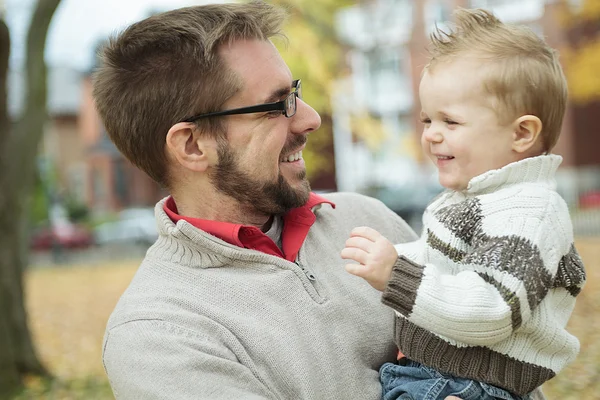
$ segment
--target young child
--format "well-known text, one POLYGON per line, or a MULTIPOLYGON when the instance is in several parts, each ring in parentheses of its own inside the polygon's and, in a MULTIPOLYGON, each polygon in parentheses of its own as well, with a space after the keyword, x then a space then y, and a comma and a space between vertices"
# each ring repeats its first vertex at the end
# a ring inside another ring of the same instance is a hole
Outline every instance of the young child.
POLYGON ((418 241, 394 246, 376 231, 367 227, 354 228, 341 254, 343 258, 359 262, 345 266, 348 272, 363 278, 383 293, 383 302, 395 310, 397 317, 396 341, 402 356, 397 364, 384 364, 380 371, 384 399, 438 399, 452 394, 463 399, 523 399, 573 360, 579 351, 579 341, 564 329, 585 280, 584 267, 573 245, 572 227, 567 206, 555 190, 555 172, 562 160, 560 156, 548 154, 559 137, 567 96, 566 82, 554 50, 528 28, 503 24, 489 12, 482 10, 460 10, 455 12, 456 27, 448 32, 437 31, 432 36, 432 58, 423 73, 419 89, 423 127, 422 148, 438 168, 440 182, 447 190, 432 201, 423 217, 424 232, 418 241))

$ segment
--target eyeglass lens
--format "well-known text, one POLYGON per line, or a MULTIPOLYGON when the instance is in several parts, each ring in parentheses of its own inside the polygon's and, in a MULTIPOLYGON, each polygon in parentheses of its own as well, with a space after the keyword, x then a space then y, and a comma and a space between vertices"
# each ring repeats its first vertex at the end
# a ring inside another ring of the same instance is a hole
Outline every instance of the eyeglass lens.
POLYGON ((285 104, 285 113, 286 117, 290 117, 294 116, 296 112, 297 102, 296 97, 302 98, 301 81, 297 81, 295 89, 297 89, 289 95, 286 99, 285 104))

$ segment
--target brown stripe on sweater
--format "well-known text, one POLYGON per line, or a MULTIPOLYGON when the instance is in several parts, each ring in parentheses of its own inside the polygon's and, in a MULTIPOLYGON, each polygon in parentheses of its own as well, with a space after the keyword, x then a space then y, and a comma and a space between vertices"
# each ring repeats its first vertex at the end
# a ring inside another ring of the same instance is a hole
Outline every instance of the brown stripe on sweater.
POLYGON ((554 377, 555 373, 549 369, 529 363, 519 361, 506 355, 481 346, 465 347, 454 346, 437 336, 401 317, 396 318, 396 343, 403 354, 410 359, 452 375, 483 382, 500 387, 522 396, 529 393, 548 380, 554 377))
POLYGON ((572 243, 569 253, 562 257, 559 263, 556 277, 553 286, 554 288, 563 287, 575 298, 580 292, 586 279, 586 275, 583 263, 578 253, 573 244, 572 243))
POLYGON ((427 244, 432 248, 439 251, 446 257, 450 259, 455 262, 459 262, 466 256, 466 252, 460 250, 454 247, 450 244, 445 242, 436 235, 432 230, 428 229, 427 232, 427 244))
POLYGON ((477 198, 472 198, 461 202, 450 205, 442 208, 435 213, 435 217, 449 230, 460 239, 470 245, 473 239, 481 230, 481 222, 483 217, 480 200, 477 198))
MULTIPOLYGON (((529 240, 515 235, 495 237, 479 234, 472 242, 474 250, 470 253, 457 248, 439 238, 434 232, 427 229, 427 244, 454 262, 464 264, 471 264, 480 265, 485 268, 494 269, 511 274, 523 282, 527 292, 529 307, 532 309, 538 305, 552 285, 552 277, 545 267, 538 248, 529 240)), ((514 317, 516 322, 520 325, 520 317, 514 317)))
POLYGON ((553 283, 553 278, 544 265, 539 249, 530 240, 514 235, 509 236, 491 237, 482 238, 482 242, 470 253, 463 259, 462 263, 480 265, 486 268, 502 271, 514 276, 524 284, 530 309, 535 308, 545 296, 553 283))
POLYGON ((521 306, 520 300, 516 294, 516 293, 512 291, 493 278, 493 277, 483 273, 478 273, 484 281, 496 288, 506 303, 510 306, 511 310, 511 318, 512 328, 515 329, 519 327, 522 323, 521 306))

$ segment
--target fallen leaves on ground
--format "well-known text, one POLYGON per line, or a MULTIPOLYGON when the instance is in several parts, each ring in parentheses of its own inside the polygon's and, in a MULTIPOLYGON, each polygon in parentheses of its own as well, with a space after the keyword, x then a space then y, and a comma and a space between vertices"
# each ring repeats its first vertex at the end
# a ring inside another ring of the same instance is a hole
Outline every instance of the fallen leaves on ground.
POLYGON ((543 391, 548 399, 570 400, 593 399, 600 397, 600 281, 600 238, 582 238, 576 241, 576 246, 583 260, 586 269, 587 281, 583 290, 578 297, 574 312, 568 324, 569 331, 580 339, 581 349, 577 359, 554 378, 546 383, 543 387, 543 391))
MULTIPOLYGON (((87 400, 91 399, 98 400, 113 399, 101 362, 101 348, 105 325, 112 310, 136 271, 139 261, 92 266, 56 267, 30 270, 26 275, 26 301, 31 329, 38 353, 45 366, 57 377, 58 381, 48 381, 32 378, 26 382, 27 391, 14 400, 34 399, 87 400)), ((600 391, 600 293, 600 238, 582 239, 577 240, 577 246, 586 266, 588 281, 578 299, 574 314, 569 323, 570 331, 581 340, 581 353, 573 364, 569 366, 555 378, 544 385, 543 389, 548 399, 570 399, 597 398, 600 391)))
POLYGON ((101 362, 102 341, 107 320, 121 295, 129 283, 139 265, 139 260, 119 263, 112 262, 105 265, 56 267, 33 269, 25 273, 26 293, 26 307, 28 312, 29 324, 38 354, 42 362, 58 380, 53 382, 32 378, 26 381, 27 393, 18 399, 44 398, 65 400, 78 399, 113 399, 101 362))

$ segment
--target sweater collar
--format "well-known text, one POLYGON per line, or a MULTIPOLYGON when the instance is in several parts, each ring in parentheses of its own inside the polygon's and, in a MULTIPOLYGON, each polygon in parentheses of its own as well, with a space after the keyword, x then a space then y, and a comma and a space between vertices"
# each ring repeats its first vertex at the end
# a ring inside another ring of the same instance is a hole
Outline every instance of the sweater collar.
POLYGON ((226 243, 238 248, 254 249, 263 253, 284 258, 290 261, 294 261, 307 235, 310 228, 316 219, 315 212, 324 204, 328 204, 335 209, 335 204, 327 199, 314 193, 310 193, 309 199, 305 205, 291 210, 283 216, 284 224, 282 232, 282 245, 281 249, 264 233, 258 227, 185 217, 178 215, 174 200, 169 196, 158 203, 155 208, 159 232, 161 235, 178 237, 182 234, 196 244, 202 243, 207 244, 206 240, 213 241, 217 239, 222 244, 226 243))
POLYGON ((498 190, 499 188, 521 183, 534 183, 548 186, 554 188, 556 185, 554 177, 555 173, 562 161, 562 157, 558 155, 551 154, 527 158, 511 163, 499 169, 488 171, 471 179, 465 192, 468 194, 478 194, 498 190))

